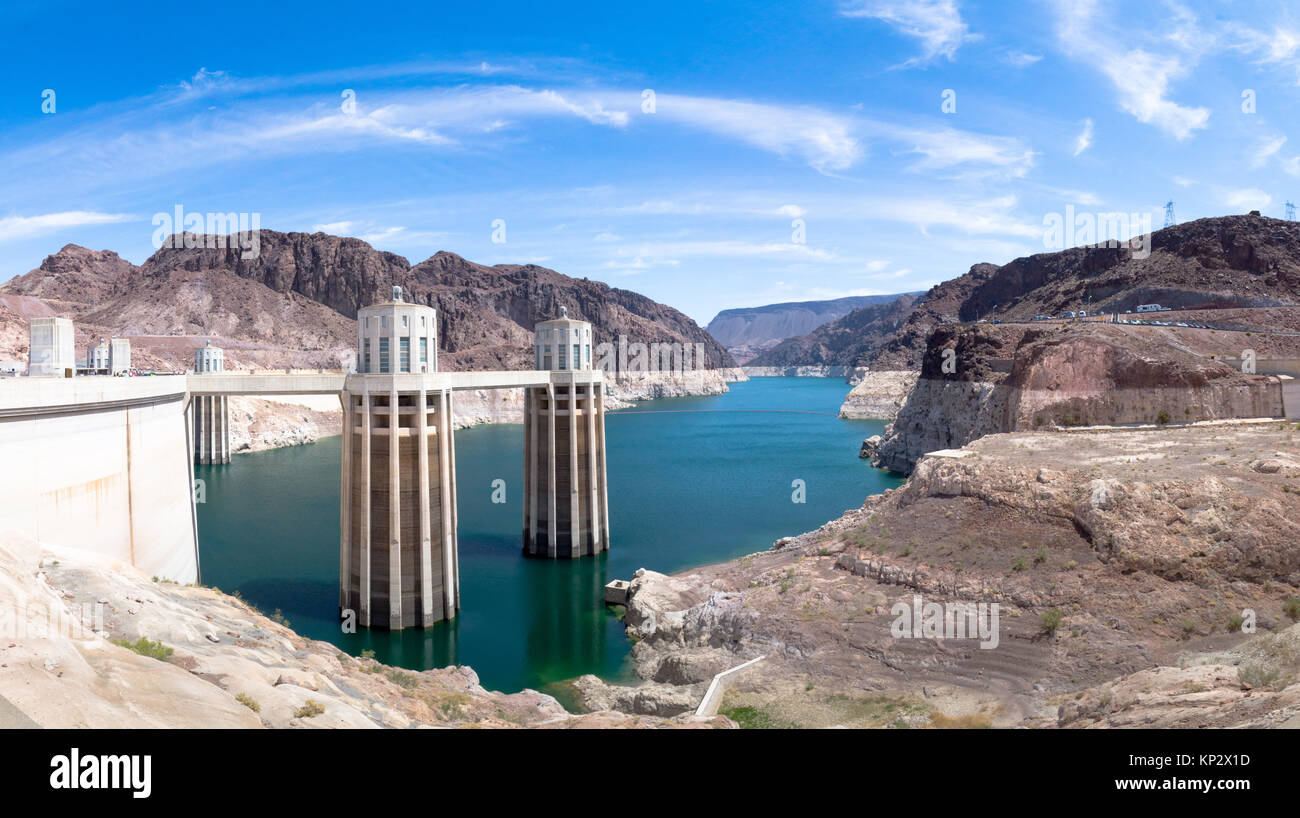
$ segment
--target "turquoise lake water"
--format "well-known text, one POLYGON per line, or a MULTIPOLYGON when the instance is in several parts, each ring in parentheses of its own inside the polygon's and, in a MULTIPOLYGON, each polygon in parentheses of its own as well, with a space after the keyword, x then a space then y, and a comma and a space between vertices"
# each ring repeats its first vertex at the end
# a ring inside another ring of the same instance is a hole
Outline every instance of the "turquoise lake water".
POLYGON ((523 557, 520 544, 523 425, 480 426, 455 432, 462 609, 457 620, 428 630, 340 632, 337 608, 340 437, 311 445, 238 456, 228 465, 195 467, 196 476, 206 481, 206 502, 198 507, 202 583, 240 594, 268 614, 278 608, 299 633, 333 643, 353 655, 370 648, 381 661, 415 670, 461 663, 473 667, 486 687, 509 692, 545 686, 591 672, 610 680, 627 679, 630 645, 617 618, 603 604, 603 585, 613 578, 629 579, 640 566, 667 573, 726 560, 769 547, 775 539, 808 531, 900 482, 856 457, 862 438, 882 431, 883 422, 842 420, 835 416, 848 388, 841 379, 755 378, 720 396, 662 399, 608 414, 606 432, 612 551, 598 557, 554 561, 523 557), (507 503, 492 503, 492 481, 505 479, 507 503), (794 480, 805 481, 806 502, 792 502, 794 480))

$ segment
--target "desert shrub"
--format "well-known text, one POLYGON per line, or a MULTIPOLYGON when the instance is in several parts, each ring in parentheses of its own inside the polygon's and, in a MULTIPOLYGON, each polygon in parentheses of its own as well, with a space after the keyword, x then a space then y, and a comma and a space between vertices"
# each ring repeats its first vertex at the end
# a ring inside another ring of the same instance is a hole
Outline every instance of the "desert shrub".
POLYGON ((1062 611, 1058 608, 1053 608, 1043 614, 1041 618, 1041 623, 1046 634, 1054 634, 1062 622, 1064 616, 1062 611))
POLYGON ((147 656, 165 662, 174 652, 173 648, 156 641, 152 641, 142 635, 135 643, 125 640, 116 640, 115 644, 133 651, 143 656, 147 656))
POLYGON ((296 718, 312 718, 324 713, 325 709, 323 705, 317 701, 309 698, 305 702, 302 707, 296 710, 294 714, 296 718))
POLYGON ((258 702, 245 693, 238 693, 235 698, 238 702, 256 713, 260 713, 261 708, 258 702))
POLYGON ((1300 597, 1291 597, 1283 604, 1283 611, 1288 617, 1294 621, 1300 618, 1300 597))

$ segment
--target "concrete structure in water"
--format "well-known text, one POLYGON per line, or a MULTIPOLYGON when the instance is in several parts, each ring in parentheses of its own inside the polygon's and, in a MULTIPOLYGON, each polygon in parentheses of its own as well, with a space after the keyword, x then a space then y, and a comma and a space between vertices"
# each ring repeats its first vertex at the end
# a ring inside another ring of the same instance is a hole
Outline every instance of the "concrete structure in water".
POLYGON ((606 479, 603 380, 592 367, 592 324, 570 318, 562 307, 561 317, 535 325, 535 366, 553 373, 546 386, 525 389, 525 407, 523 549, 526 555, 555 558, 574 558, 597 554, 609 547, 609 523, 606 479))
POLYGON ((35 377, 51 376, 56 377, 73 377, 76 367, 74 331, 73 323, 70 319, 58 317, 42 317, 30 319, 30 337, 28 375, 35 377))
MULTIPOLYGON (((228 395, 206 395, 194 397, 192 426, 194 461, 197 465, 230 463, 230 448, 228 395)), ((194 350, 194 371, 196 375, 207 375, 225 372, 223 349, 213 346, 209 340, 204 346, 194 350)))
MULTIPOLYGON (((603 372, 591 367, 591 325, 565 318, 539 325, 538 362, 551 368, 524 371, 436 372, 436 310, 404 302, 396 289, 392 300, 359 311, 358 359, 365 372, 241 373, 225 371, 222 350, 209 345, 196 351, 194 375, 139 378, 8 379, 0 390, 0 451, 17 465, 0 474, 0 536, 9 533, 57 546, 83 549, 128 562, 148 574, 183 582, 200 581, 192 465, 205 445, 215 458, 227 437, 212 418, 224 419, 229 396, 339 395, 344 409, 341 467, 340 610, 363 626, 393 629, 428 626, 455 616, 460 609, 454 440, 452 422, 453 392, 523 388, 530 403, 526 465, 525 537, 539 555, 578 556, 608 548, 603 421, 603 372)), ((63 354, 73 370, 70 321, 42 337, 52 350, 67 340, 63 354)))
POLYGON ((339 609, 356 613, 358 625, 394 629, 426 627, 455 616, 460 606, 451 389, 431 384, 425 374, 436 371, 436 309, 403 301, 400 287, 394 287, 391 301, 362 308, 358 315, 358 373, 347 377, 341 397, 344 412, 343 431, 339 609))

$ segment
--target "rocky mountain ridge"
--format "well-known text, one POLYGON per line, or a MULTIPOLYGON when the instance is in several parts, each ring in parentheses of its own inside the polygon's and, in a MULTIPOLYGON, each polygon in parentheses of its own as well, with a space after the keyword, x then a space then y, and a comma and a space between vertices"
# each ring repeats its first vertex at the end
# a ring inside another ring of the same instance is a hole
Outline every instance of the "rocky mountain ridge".
MULTIPOLYGON (((391 285, 403 286, 406 299, 439 309, 440 367, 447 369, 525 368, 531 365, 532 325, 556 316, 563 305, 572 317, 592 321, 597 342, 666 343, 701 345, 706 369, 734 368, 734 360, 711 336, 682 313, 639 294, 586 279, 573 278, 536 265, 478 265, 445 250, 414 266, 398 255, 379 251, 358 238, 261 230, 258 257, 245 260, 241 247, 163 247, 137 268, 109 251, 92 251, 71 244, 44 261, 40 267, 5 284, 0 293, 40 298, 99 334, 211 337, 236 348, 235 365, 336 367, 355 343, 355 312, 360 306, 387 298, 391 285), (240 357, 240 345, 250 345, 270 354, 255 356, 240 357)), ((160 357, 173 357, 181 368, 189 364, 164 345, 160 357)))
POLYGON ((1292 307, 1300 305, 1300 224, 1256 215, 1203 218, 1153 232, 1148 256, 1139 247, 1095 245, 1022 257, 1003 265, 975 264, 966 274, 934 286, 903 316, 847 315, 798 338, 792 338, 750 360, 751 365, 839 365, 888 369, 919 368, 928 334, 942 324, 980 320, 1029 320, 1038 315, 1058 315, 1069 309, 1123 313, 1147 302, 1175 308, 1292 307))

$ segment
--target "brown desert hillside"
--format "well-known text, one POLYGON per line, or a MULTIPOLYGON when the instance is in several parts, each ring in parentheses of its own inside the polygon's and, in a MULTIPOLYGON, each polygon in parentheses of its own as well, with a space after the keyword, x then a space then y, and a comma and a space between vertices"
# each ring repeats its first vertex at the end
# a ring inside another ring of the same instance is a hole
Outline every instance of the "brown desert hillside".
MULTIPOLYGON (((815 365, 866 366, 876 369, 919 368, 929 333, 942 324, 980 320, 1026 321, 1037 315, 1058 315, 1070 309, 1122 313, 1147 303, 1216 313, 1233 308, 1270 308, 1287 310, 1300 306, 1300 223, 1252 215, 1200 219, 1153 232, 1148 256, 1140 248, 1097 245, 1022 257, 1003 265, 977 264, 963 275, 933 287, 895 327, 888 322, 866 321, 854 313, 824 325, 808 335, 788 340, 750 361, 751 365, 815 365)), ((1296 318, 1260 315, 1259 320, 1283 320, 1292 328, 1296 318)), ((1243 323, 1234 312, 1232 330, 1260 324, 1243 323)))
MULTIPOLYGON (((109 252, 68 245, 33 270, 0 288, 0 297, 29 299, 73 318, 88 336, 124 335, 136 338, 135 347, 183 369, 197 340, 210 338, 229 349, 228 358, 235 366, 339 367, 354 344, 356 309, 387 296, 391 285, 402 285, 409 300, 438 307, 443 369, 527 368, 534 324, 568 308, 570 315, 593 322, 598 343, 626 336, 629 342, 702 344, 707 369, 734 367, 732 357, 698 325, 678 311, 639 294, 533 265, 478 265, 449 252, 439 252, 417 266, 355 238, 261 230, 259 256, 245 260, 239 247, 162 248, 138 267, 109 252)), ((5 312, 5 339, 27 335, 11 332, 14 319, 5 312)), ((19 357, 20 350, 4 348, 0 357, 19 357)))

